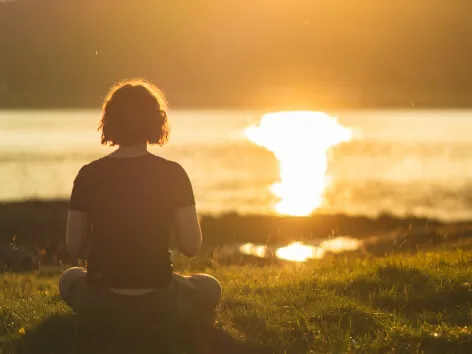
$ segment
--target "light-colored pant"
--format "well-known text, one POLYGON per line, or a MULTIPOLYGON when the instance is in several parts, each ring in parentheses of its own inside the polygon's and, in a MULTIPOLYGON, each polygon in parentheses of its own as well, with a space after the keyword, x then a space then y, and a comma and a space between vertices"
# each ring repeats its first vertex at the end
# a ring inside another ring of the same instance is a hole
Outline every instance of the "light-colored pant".
MULTIPOLYGON (((186 276, 174 273, 172 282, 169 286, 163 289, 155 289, 141 294, 137 290, 137 295, 123 294, 119 294, 110 290, 106 290, 106 298, 111 299, 118 299, 118 304, 121 300, 130 301, 145 302, 150 300, 152 302, 158 302, 164 307, 170 305, 166 303, 171 298, 176 301, 176 309, 180 315, 184 315, 188 313, 201 314, 205 317, 208 313, 213 313, 220 299, 222 290, 221 286, 217 279, 207 274, 197 274, 186 276)), ((61 298, 72 308, 75 310, 88 305, 87 302, 95 300, 86 295, 90 293, 90 289, 86 282, 86 278, 87 272, 85 268, 77 267, 73 267, 63 272, 59 280, 59 290, 61 298)), ((157 304, 150 303, 153 307, 157 304)))

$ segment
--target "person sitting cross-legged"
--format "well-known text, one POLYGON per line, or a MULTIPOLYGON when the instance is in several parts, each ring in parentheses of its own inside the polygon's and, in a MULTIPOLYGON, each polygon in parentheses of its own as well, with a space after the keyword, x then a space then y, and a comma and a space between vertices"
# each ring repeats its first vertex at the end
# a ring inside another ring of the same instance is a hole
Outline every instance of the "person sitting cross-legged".
POLYGON ((90 313, 117 315, 127 311, 150 317, 166 311, 171 316, 201 324, 212 324, 216 307, 221 295, 221 285, 214 277, 204 274, 185 276, 174 272, 169 250, 169 242, 172 232, 180 252, 189 257, 195 256, 201 244, 202 236, 190 179, 181 165, 150 153, 147 148, 149 144, 165 145, 169 134, 169 126, 164 96, 155 86, 142 80, 132 80, 120 83, 110 91, 103 105, 100 125, 102 145, 119 146, 114 152, 82 167, 74 181, 67 221, 66 241, 69 252, 76 256, 87 255, 87 268, 75 267, 67 270, 61 275, 59 283, 60 296, 77 314, 90 313))

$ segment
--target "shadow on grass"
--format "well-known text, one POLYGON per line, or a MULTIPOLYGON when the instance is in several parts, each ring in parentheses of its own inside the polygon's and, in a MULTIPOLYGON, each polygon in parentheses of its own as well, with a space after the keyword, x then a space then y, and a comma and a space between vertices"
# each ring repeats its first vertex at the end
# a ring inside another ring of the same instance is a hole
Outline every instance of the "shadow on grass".
MULTIPOLYGON (((90 349, 84 350, 76 336, 76 317, 72 315, 53 316, 38 325, 38 326, 27 331, 27 333, 12 344, 11 350, 5 353, 26 354, 75 354, 92 353, 90 349)), ((225 353, 223 354, 257 353, 242 342, 239 342, 223 331, 211 328, 206 331, 197 343, 191 342, 183 338, 186 334, 177 334, 177 338, 188 343, 176 353, 215 354, 225 353), (201 347, 203 349, 195 349, 201 347)), ((129 353, 139 353, 146 353, 146 348, 141 348, 138 342, 129 353)), ((118 353, 127 353, 129 352, 125 351, 118 353)), ((157 353, 155 350, 149 352, 157 353)))
POLYGON ((75 316, 71 314, 72 315, 53 316, 38 325, 38 326, 28 330, 26 334, 23 336, 13 345, 14 353, 29 353, 33 354, 46 353, 62 353, 66 354, 70 353, 74 353, 75 329, 75 316))

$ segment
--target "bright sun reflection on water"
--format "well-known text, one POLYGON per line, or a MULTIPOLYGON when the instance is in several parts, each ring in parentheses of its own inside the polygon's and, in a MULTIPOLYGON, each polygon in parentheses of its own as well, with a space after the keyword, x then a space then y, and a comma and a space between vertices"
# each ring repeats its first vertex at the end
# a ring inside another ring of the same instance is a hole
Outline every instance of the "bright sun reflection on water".
MULTIPOLYGON (((322 241, 318 246, 308 245, 301 242, 295 242, 283 247, 277 248, 275 251, 275 256, 279 259, 296 262, 304 262, 315 259, 321 259, 328 253, 340 253, 348 251, 355 251, 362 247, 363 243, 359 240, 351 237, 344 236, 340 236, 335 238, 322 241)), ((268 247, 264 245, 256 245, 252 243, 247 243, 239 246, 239 252, 243 254, 263 258, 268 257, 268 247)))
POLYGON ((244 254, 262 258, 266 257, 266 246, 262 245, 255 245, 251 243, 247 243, 240 246, 239 251, 244 254))
POLYGON ((319 259, 323 258, 325 253, 324 249, 317 247, 308 246, 298 242, 292 244, 285 247, 280 248, 276 250, 276 256, 280 259, 299 262, 304 262, 310 259, 319 259))
POLYGON ((349 129, 339 124, 336 119, 331 117, 324 113, 308 111, 295 111, 265 114, 258 125, 251 126, 246 129, 246 135, 252 142, 273 152, 280 163, 280 182, 271 186, 271 190, 280 200, 275 209, 282 214, 297 216, 307 216, 321 204, 323 193, 328 183, 326 174, 327 168, 327 153, 330 148, 342 142, 350 140, 352 134, 349 129))

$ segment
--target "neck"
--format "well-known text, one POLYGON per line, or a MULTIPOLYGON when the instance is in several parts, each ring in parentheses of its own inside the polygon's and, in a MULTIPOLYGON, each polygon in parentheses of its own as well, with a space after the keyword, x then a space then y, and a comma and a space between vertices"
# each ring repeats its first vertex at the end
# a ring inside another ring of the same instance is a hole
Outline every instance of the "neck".
POLYGON ((125 146, 121 146, 111 154, 108 156, 117 157, 132 157, 144 155, 148 154, 147 146, 146 142, 142 144, 130 145, 125 146))

